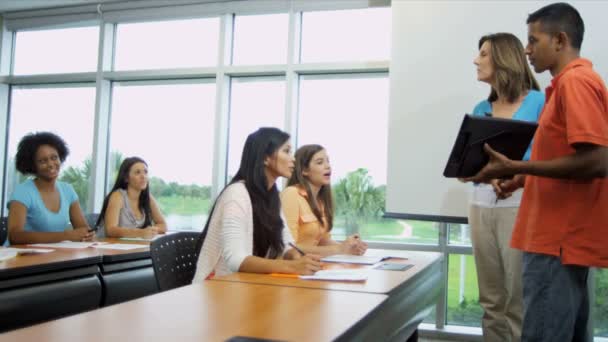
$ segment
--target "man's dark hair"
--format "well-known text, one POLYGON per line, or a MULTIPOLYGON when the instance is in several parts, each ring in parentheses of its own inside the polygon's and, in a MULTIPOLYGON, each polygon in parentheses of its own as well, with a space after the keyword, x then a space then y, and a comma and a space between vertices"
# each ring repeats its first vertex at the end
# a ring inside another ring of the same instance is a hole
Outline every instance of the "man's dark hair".
POLYGON ((42 145, 48 145, 56 149, 60 160, 63 164, 69 154, 69 150, 64 140, 59 136, 49 132, 38 132, 36 133, 31 133, 23 137, 19 143, 17 148, 16 159, 16 169, 21 173, 25 175, 35 175, 36 173, 35 157, 38 150, 42 145))
POLYGON ((528 24, 536 22, 540 22, 542 26, 543 31, 550 34, 557 34, 560 32, 565 32, 569 39, 573 48, 580 49, 582 44, 584 33, 584 23, 578 11, 572 6, 566 3, 554 3, 541 8, 528 16, 526 23, 528 24))

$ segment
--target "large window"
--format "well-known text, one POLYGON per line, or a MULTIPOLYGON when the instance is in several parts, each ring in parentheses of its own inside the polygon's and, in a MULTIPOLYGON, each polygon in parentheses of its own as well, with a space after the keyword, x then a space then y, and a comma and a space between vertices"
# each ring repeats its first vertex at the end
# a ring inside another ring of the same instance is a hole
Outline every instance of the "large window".
POLYGON ((48 74, 82 72, 94 72, 97 68, 98 46, 98 34, 99 30, 97 26, 87 27, 30 31, 18 31, 16 34, 14 54, 15 54, 13 70, 14 75, 33 74, 48 74))
POLYGON ((300 91, 298 133, 298 145, 319 144, 325 147, 330 157, 332 169, 332 185, 336 207, 336 215, 332 234, 337 240, 354 233, 360 233, 365 240, 392 242, 418 242, 437 243, 437 231, 432 222, 417 222, 383 219, 385 200, 387 144, 386 135, 388 120, 388 77, 384 74, 362 75, 305 76, 300 79, 300 91))
POLYGON ((455 245, 471 245, 470 229, 467 224, 451 224, 449 230, 449 238, 448 243, 455 245))
POLYGON ((170 230, 201 230, 205 223, 210 204, 214 135, 215 83, 187 81, 158 84, 124 83, 115 85, 113 92, 110 157, 113 162, 108 183, 110 188, 114 183, 120 162, 126 157, 137 156, 147 161, 150 178, 150 191, 157 200, 170 230))
POLYGON ((199 19, 125 24, 117 25, 115 69, 120 70, 176 68, 214 66, 217 64, 219 32, 219 18, 199 19))
POLYGON ((265 15, 235 16, 234 28, 234 43, 233 64, 237 65, 242 64, 286 64, 287 54, 288 14, 271 14, 265 15))
POLYGON ((261 127, 276 127, 280 129, 284 129, 285 95, 285 81, 281 78, 233 78, 231 90, 230 117, 228 152, 228 160, 227 181, 231 180, 238 170, 245 141, 248 135, 261 127))
POLYGON ((447 324, 472 326, 479 327, 481 324, 481 319, 483 312, 479 302, 479 298, 476 269, 474 259, 472 255, 460 255, 450 254, 448 262, 447 311, 447 324))
POLYGON ((390 44, 391 12, 389 8, 333 11, 304 12, 302 22, 301 62, 330 62, 376 60, 389 60, 390 44))
POLYGON ((592 304, 592 308, 594 325, 594 334, 597 336, 608 337, 608 269, 597 269, 595 272, 595 299, 592 304))
POLYGON ((26 178, 15 170, 15 156, 18 144, 22 137, 29 133, 44 131, 50 131, 60 136, 67 144, 70 152, 66 160, 61 167, 60 180, 70 183, 78 194, 81 207, 86 211, 87 207, 89 188, 89 181, 91 174, 91 158, 93 139, 93 129, 95 101, 95 89, 93 85, 75 85, 71 86, 58 85, 54 86, 24 87, 13 87, 11 94, 10 122, 9 133, 9 150, 7 162, 7 180, 6 194, 10 195, 16 185, 26 178))

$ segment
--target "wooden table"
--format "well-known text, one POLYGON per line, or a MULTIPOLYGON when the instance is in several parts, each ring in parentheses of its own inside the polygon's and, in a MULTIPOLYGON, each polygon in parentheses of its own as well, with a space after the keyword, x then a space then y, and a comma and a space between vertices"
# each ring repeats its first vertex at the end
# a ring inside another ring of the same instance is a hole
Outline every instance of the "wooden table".
MULTIPOLYGON (((388 299, 375 309, 373 314, 374 318, 363 322, 367 327, 363 334, 365 340, 404 341, 415 331, 417 327, 431 311, 442 293, 441 268, 441 253, 385 250, 370 250, 368 254, 382 254, 407 257, 407 260, 393 259, 387 261, 413 264, 414 266, 405 271, 384 271, 371 269, 367 281, 363 282, 336 282, 305 280, 294 278, 282 278, 259 274, 239 273, 213 278, 214 282, 234 282, 305 288, 387 295, 388 299)), ((327 264, 323 267, 371 267, 369 266, 327 264)))
POLYGON ((122 240, 115 238, 104 238, 99 240, 108 243, 134 244, 141 245, 143 248, 127 250, 96 249, 102 258, 100 265, 100 273, 101 279, 104 285, 104 291, 101 306, 106 306, 157 293, 158 289, 150 256, 150 241, 140 241, 122 240))
POLYGON ((62 316, 94 309, 100 306, 102 294, 102 285, 98 275, 100 271, 98 266, 102 258, 95 249, 82 249, 76 250, 58 249, 50 253, 18 256, 0 263, 0 332, 62 316))
POLYGON ((356 341, 366 328, 358 323, 366 319, 382 303, 387 299, 386 295, 262 285, 233 282, 215 282, 193 285, 82 314, 0 335, 1 341, 100 341, 123 340, 132 342, 153 340, 204 341, 223 341, 234 336, 239 336, 292 341, 324 341, 339 340, 351 335, 356 341))
MULTIPOLYGON (((131 250, 114 250, 91 248, 74 249, 64 248, 55 248, 51 253, 18 256, 0 263, 0 332, 31 324, 72 314, 78 313, 140 297, 158 292, 149 252, 149 242, 126 241, 117 239, 101 239, 100 241, 115 243, 141 244, 143 248, 131 250)), ((33 248, 27 245, 17 245, 11 247, 33 248)))

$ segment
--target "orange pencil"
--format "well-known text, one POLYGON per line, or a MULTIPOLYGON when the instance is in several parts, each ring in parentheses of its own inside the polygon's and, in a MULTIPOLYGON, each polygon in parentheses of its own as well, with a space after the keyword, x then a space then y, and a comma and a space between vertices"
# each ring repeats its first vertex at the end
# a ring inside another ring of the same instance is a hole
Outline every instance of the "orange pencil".
POLYGON ((292 278, 299 278, 299 275, 297 274, 278 273, 272 273, 269 275, 275 277, 292 278))

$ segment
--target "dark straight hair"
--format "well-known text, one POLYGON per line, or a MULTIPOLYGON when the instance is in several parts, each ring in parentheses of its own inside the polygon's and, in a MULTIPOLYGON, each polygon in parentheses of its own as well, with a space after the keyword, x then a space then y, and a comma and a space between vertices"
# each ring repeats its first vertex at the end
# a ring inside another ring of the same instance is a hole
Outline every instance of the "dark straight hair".
POLYGON ((323 206, 325 217, 325 221, 317 202, 313 198, 309 180, 303 174, 304 171, 310 167, 310 164, 314 155, 319 152, 325 150, 322 145, 312 144, 302 146, 295 152, 295 169, 288 182, 288 186, 299 185, 303 187, 307 194, 307 202, 311 208, 316 218, 329 230, 330 232, 333 226, 333 220, 334 206, 330 184, 321 186, 317 197, 321 202, 323 206))
POLYGON ((567 3, 555 3, 543 7, 528 16, 526 23, 528 24, 537 22, 541 22, 543 32, 555 35, 561 32, 565 32, 569 39, 572 47, 578 50, 580 50, 583 41, 585 28, 583 20, 579 13, 574 7, 567 3))
MULTIPOLYGON (((111 194, 119 189, 127 190, 128 185, 129 174, 132 166, 137 163, 143 163, 147 167, 147 163, 142 159, 138 157, 130 157, 125 159, 124 159, 120 166, 116 180, 113 187, 104 200, 101 212, 95 226, 99 227, 103 221, 109 200, 111 194)), ((150 204, 149 181, 148 184, 144 190, 140 194, 138 204, 140 210, 144 213, 145 217, 142 227, 137 228, 145 228, 151 225, 151 208, 150 204)))
POLYGON ((275 183, 270 188, 266 177, 264 160, 268 157, 272 158, 289 138, 288 134, 276 128, 262 127, 248 136, 243 149, 240 165, 237 173, 230 182, 217 197, 211 210, 204 228, 197 243, 197 251, 200 251, 203 246, 214 211, 218 200, 226 189, 231 185, 243 181, 252 203, 253 219, 253 256, 275 258, 283 254, 284 246, 282 236, 283 228, 283 222, 280 215, 281 211, 279 194, 275 183))

